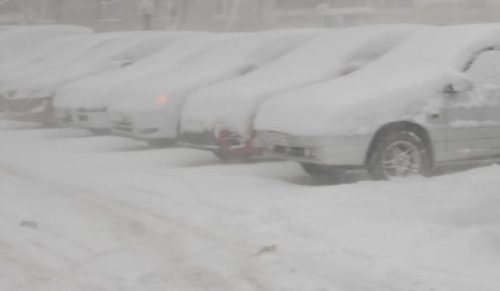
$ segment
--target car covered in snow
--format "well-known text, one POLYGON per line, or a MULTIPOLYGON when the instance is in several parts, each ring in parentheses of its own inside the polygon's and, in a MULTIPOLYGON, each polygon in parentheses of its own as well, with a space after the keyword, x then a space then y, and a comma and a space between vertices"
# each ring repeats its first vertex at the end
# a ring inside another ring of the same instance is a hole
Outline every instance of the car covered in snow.
POLYGON ((392 48, 409 34, 422 26, 410 25, 376 25, 370 26, 338 29, 322 33, 276 61, 261 69, 246 75, 202 89, 190 95, 183 108, 181 123, 182 141, 189 147, 213 151, 218 157, 225 159, 249 157, 260 153, 262 149, 256 142, 252 125, 255 114, 260 104, 267 99, 275 95, 300 87, 349 74, 384 54, 392 48))
POLYGON ((345 169, 366 169, 374 179, 386 179, 416 175, 431 175, 436 167, 449 164, 476 161, 500 157, 500 25, 493 24, 425 28, 414 33, 389 53, 351 75, 299 89, 268 100, 261 107, 254 123, 259 138, 273 157, 296 161, 302 164, 305 171, 313 175, 332 174, 345 169))
POLYGON ((24 81, 36 79, 41 74, 45 71, 56 68, 77 60, 91 50, 99 46, 120 36, 119 34, 113 34, 103 33, 101 34, 94 34, 82 36, 63 42, 56 46, 52 47, 42 55, 36 59, 18 66, 7 69, 4 73, 0 68, 0 97, 13 96, 24 81))
MULTIPOLYGON (((21 66, 36 61, 56 47, 72 40, 92 33, 91 29, 79 26, 65 25, 44 25, 40 26, 8 26, 0 28, 0 79, 10 75, 12 71, 21 66)), ((4 108, 4 100, 0 91, 0 113, 4 108)))
POLYGON ((5 98, 5 104, 8 118, 24 121, 33 121, 53 125, 56 121, 53 110, 52 101, 59 88, 73 81, 109 70, 129 65, 161 49, 176 39, 177 37, 164 32, 140 32, 123 32, 107 33, 112 37, 107 41, 100 44, 73 61, 58 67, 43 71, 34 78, 28 76, 18 83, 18 87, 5 98))
POLYGON ((218 42, 203 54, 196 58, 191 60, 178 69, 165 74, 138 80, 116 90, 112 93, 113 97, 108 107, 114 133, 146 141, 152 145, 165 145, 177 142, 181 108, 187 95, 200 88, 238 76, 246 74, 260 68, 293 49, 314 35, 317 30, 274 30, 270 31, 243 34, 218 42))
POLYGON ((109 99, 112 95, 110 94, 114 89, 126 86, 128 82, 133 82, 138 79, 149 78, 155 78, 173 70, 179 69, 182 64, 203 53, 211 44, 224 38, 224 36, 217 34, 206 34, 192 35, 177 41, 158 52, 147 57, 133 65, 109 71, 76 81, 61 88, 56 95, 53 103, 55 108, 56 115, 61 124, 74 127, 85 128, 97 133, 103 133, 108 131, 110 127, 107 111, 109 99))

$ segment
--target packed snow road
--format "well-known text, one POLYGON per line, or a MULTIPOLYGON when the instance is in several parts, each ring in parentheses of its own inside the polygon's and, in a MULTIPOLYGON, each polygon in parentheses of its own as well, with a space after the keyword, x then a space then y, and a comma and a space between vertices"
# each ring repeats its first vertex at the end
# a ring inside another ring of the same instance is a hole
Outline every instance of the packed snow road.
POLYGON ((263 161, 259 163, 224 165, 209 153, 185 149, 150 150, 145 144, 116 137, 97 137, 76 129, 50 129, 28 124, 0 120, 0 290, 107 290, 182 290, 377 291, 500 291, 500 167, 494 166, 429 179, 415 178, 389 182, 362 181, 353 184, 313 186, 295 163, 263 161))

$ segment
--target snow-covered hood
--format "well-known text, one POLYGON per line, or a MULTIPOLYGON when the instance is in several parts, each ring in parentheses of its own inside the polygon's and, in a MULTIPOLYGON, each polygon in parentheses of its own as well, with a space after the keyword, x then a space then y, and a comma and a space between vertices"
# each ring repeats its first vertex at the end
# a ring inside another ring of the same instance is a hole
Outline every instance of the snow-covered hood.
POLYGON ((392 48, 410 33, 424 26, 408 25, 378 25, 372 26, 334 30, 320 34, 293 51, 267 66, 250 74, 208 87, 196 92, 189 97, 183 109, 182 130, 201 130, 200 123, 205 131, 210 131, 217 125, 228 125, 242 133, 247 129, 259 104, 270 96, 284 91, 344 75, 375 59, 392 48))
MULTIPOLYGON (((116 87, 119 92, 121 87, 127 87, 127 84, 136 80, 148 80, 148 86, 151 86, 150 80, 166 74, 172 71, 180 68, 181 64, 187 60, 200 54, 205 47, 211 43, 222 39, 224 37, 208 34, 199 36, 184 38, 175 42, 164 49, 132 65, 126 67, 113 70, 73 82, 61 88, 58 92, 54 101, 54 105, 59 108, 86 109, 105 109, 108 104, 108 99, 112 97, 110 94, 116 87)), ((133 86, 135 90, 142 90, 147 91, 147 88, 138 89, 133 86)), ((165 81, 163 79, 157 83, 161 84, 165 81)))
POLYGON ((77 60, 66 65, 47 71, 33 79, 29 78, 25 78, 12 98, 41 98, 54 96, 60 87, 70 82, 107 70, 120 67, 130 52, 142 48, 141 46, 150 41, 161 40, 165 38, 165 34, 156 33, 125 32, 127 33, 117 33, 118 37, 109 41, 102 45, 95 48, 77 60))
POLYGON ((208 49, 208 52, 186 63, 179 69, 164 75, 159 74, 159 76, 149 80, 139 80, 132 84, 114 92, 110 106, 110 111, 145 111, 156 108, 156 101, 158 96, 168 96, 169 102, 179 102, 189 93, 202 87, 243 74, 247 71, 260 66, 288 52, 301 43, 313 36, 314 32, 298 30, 294 31, 270 31, 258 33, 250 33, 246 35, 234 37, 216 43, 208 49))
POLYGON ((36 61, 25 64, 9 70, 7 74, 0 74, 0 94, 4 94, 10 91, 19 89, 22 83, 38 79, 44 71, 51 70, 65 65, 71 62, 75 62, 86 53, 97 46, 105 42, 113 39, 119 37, 119 34, 111 33, 112 34, 105 33, 101 34, 95 34, 78 37, 78 39, 62 44, 54 48, 51 53, 48 54, 36 61))
POLYGON ((209 68, 205 68, 201 67, 197 70, 193 70, 188 67, 175 69, 159 74, 159 76, 151 76, 151 79, 145 78, 136 81, 132 84, 126 84, 120 88, 115 88, 111 93, 108 110, 116 112, 130 112, 155 110, 164 105, 167 106, 172 103, 177 104, 183 100, 189 92, 217 81, 233 77, 239 74, 240 71, 248 65, 243 62, 229 65, 209 68))
POLYGON ((17 91, 15 89, 16 94, 11 97, 15 99, 32 98, 42 98, 54 96, 60 87, 72 81, 109 69, 118 67, 118 64, 111 62, 91 62, 93 63, 88 63, 71 66, 65 66, 58 69, 48 71, 33 80, 25 79, 25 82, 19 82, 17 91))
POLYGON ((486 48, 500 46, 500 25, 487 24, 485 25, 468 25, 428 28, 416 32, 393 50, 381 58, 358 71, 346 77, 310 86, 272 98, 262 105, 256 117, 255 126, 257 130, 282 132, 295 135, 312 136, 343 135, 368 133, 388 122, 402 120, 421 120, 427 109, 432 110, 442 100, 441 96, 446 86, 467 77, 461 72, 474 54, 486 48))

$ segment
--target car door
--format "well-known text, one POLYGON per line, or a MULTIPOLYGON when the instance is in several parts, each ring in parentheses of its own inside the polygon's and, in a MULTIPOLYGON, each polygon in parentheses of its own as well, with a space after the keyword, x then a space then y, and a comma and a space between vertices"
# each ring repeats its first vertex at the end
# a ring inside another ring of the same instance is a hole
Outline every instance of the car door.
POLYGON ((477 55, 466 68, 465 73, 471 82, 471 89, 464 92, 450 92, 446 93, 445 109, 448 128, 447 131, 447 150, 453 159, 462 159, 484 157, 500 152, 500 50, 487 50, 477 55))

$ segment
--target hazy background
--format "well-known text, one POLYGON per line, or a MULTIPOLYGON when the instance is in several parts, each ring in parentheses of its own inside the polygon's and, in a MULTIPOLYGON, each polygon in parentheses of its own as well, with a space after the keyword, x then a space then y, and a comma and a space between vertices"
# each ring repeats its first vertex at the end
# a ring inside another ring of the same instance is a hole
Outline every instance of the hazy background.
POLYGON ((284 27, 342 27, 362 24, 402 22, 437 24, 471 23, 478 22, 495 22, 500 20, 500 0, 495 0, 0 0, 0 25, 24 24, 59 23, 87 25, 99 31, 142 29, 150 27, 154 29, 182 29, 224 31, 254 30, 284 27))

